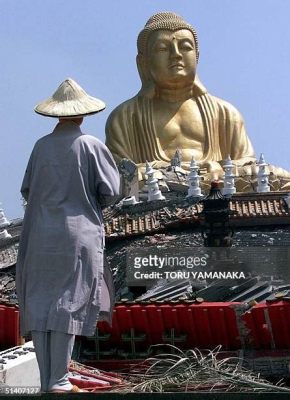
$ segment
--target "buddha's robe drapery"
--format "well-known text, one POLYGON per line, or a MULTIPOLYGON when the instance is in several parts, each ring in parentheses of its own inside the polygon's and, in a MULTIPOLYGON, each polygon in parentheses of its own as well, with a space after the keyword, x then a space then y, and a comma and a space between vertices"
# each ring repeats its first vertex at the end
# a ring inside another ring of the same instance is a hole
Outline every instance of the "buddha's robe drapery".
MULTIPOLYGON (((118 106, 111 114, 108 119, 106 127, 106 144, 112 153, 117 162, 124 158, 130 159, 137 164, 144 163, 147 161, 164 161, 170 163, 170 160, 165 153, 161 146, 155 130, 153 111, 153 100, 140 94, 118 106)), ((253 148, 245 130, 243 120, 238 110, 228 103, 207 93, 207 92, 200 82, 196 78, 193 93, 202 118, 205 138, 203 157, 199 162, 214 161, 220 161, 226 158, 228 155, 240 165, 255 161, 255 156, 253 148)))
POLYGON ((104 229, 99 197, 112 198, 119 194, 119 174, 115 163, 106 146, 93 136, 83 134, 78 125, 72 122, 58 124, 52 133, 40 139, 34 147, 24 176, 21 192, 27 201, 16 269, 16 284, 20 308, 21 326, 21 333, 25 334, 31 330, 44 331, 50 330, 79 335, 94 335, 97 320, 102 313, 103 318, 110 319, 111 303, 111 292, 103 265, 104 239, 104 229))

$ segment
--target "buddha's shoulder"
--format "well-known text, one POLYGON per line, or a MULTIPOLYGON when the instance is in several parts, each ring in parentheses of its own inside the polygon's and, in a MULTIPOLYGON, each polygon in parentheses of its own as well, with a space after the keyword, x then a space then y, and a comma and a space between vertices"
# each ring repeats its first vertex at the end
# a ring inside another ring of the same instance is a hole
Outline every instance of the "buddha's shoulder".
POLYGON ((226 118, 229 118, 233 120, 242 121, 243 119, 242 115, 241 114, 237 108, 229 102, 225 100, 215 96, 211 95, 208 94, 218 111, 221 115, 225 115, 226 118))
POLYGON ((107 125, 112 124, 121 120, 128 117, 129 118, 141 107, 146 100, 141 96, 136 95, 130 99, 125 101, 117 106, 110 114, 107 121, 107 125))

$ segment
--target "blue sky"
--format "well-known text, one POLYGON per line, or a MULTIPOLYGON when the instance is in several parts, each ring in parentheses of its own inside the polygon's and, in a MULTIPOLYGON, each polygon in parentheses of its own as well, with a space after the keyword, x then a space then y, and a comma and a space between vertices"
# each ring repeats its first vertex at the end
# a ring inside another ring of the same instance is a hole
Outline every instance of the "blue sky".
POLYGON ((141 87, 135 63, 137 35, 151 15, 159 11, 173 11, 181 15, 197 29, 200 47, 199 77, 210 93, 229 101, 237 107, 244 117, 248 134, 252 141, 257 155, 263 151, 267 161, 290 170, 289 150, 290 146, 290 24, 290 1, 284 0, 167 0, 81 0, 0 0, 0 26, 1 48, 0 77, 1 130, 0 137, 0 167, 1 173, 0 200, 8 218, 15 218, 23 215, 19 190, 27 161, 35 141, 40 137, 52 131, 56 120, 39 116, 33 112, 34 104, 51 95, 66 77, 72 77, 89 93, 104 100, 108 106, 104 112, 86 119, 83 125, 83 131, 104 140, 104 126, 109 113, 121 102, 133 96, 141 87))

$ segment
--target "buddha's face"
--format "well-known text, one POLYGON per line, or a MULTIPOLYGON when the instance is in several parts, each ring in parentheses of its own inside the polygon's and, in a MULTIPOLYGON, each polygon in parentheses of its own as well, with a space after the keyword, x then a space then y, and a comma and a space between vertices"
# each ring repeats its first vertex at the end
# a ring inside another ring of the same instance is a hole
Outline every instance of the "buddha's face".
POLYGON ((153 32, 152 33, 149 38, 147 46, 147 54, 148 70, 152 79, 158 87, 167 88, 181 87, 192 83, 194 80, 196 72, 196 49, 193 35, 188 29, 182 29, 177 31, 161 30, 153 32))

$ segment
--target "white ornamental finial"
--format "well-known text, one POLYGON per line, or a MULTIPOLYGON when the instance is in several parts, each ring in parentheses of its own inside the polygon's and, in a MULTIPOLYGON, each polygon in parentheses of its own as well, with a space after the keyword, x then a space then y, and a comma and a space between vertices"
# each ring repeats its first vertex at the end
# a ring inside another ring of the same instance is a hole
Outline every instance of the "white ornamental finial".
POLYGON ((146 167, 145 174, 149 176, 149 175, 153 175, 155 171, 152 167, 150 163, 146 160, 146 167))
POLYGON ((256 191, 260 193, 270 192, 269 178, 269 174, 266 170, 266 168, 268 165, 265 161, 265 159, 263 153, 261 153, 259 161, 257 164, 259 169, 258 168, 257 181, 257 186, 256 191))
POLYGON ((5 228, 10 225, 10 222, 9 221, 5 216, 4 212, 2 208, 0 208, 0 231, 3 228, 5 228))
POLYGON ((145 173, 148 177, 146 184, 148 188, 148 201, 161 200, 165 200, 165 197, 162 195, 160 189, 159 191, 158 179, 154 178, 154 175, 155 171, 152 167, 148 161, 146 161, 146 168, 145 173))
POLYGON ((202 196, 201 192, 200 183, 200 177, 198 173, 199 172, 199 168, 193 155, 192 158, 190 166, 190 172, 188 175, 188 182, 189 184, 188 193, 186 197, 200 197, 202 196))
POLYGON ((235 177, 236 177, 233 171, 235 167, 231 159, 230 155, 229 154, 223 164, 224 174, 224 186, 222 190, 222 194, 225 195, 232 195, 236 193, 235 182, 235 177))
POLYGON ((197 166, 196 160, 195 159, 193 155, 192 157, 190 167, 191 169, 195 169, 197 166))
POLYGON ((10 224, 9 220, 6 218, 4 212, 2 208, 0 208, 0 239, 5 239, 13 237, 6 231, 8 230, 4 229, 10 225, 10 224))
POLYGON ((265 166, 269 165, 265 162, 265 158, 263 153, 262 152, 260 156, 259 163, 258 162, 259 166, 265 166))

